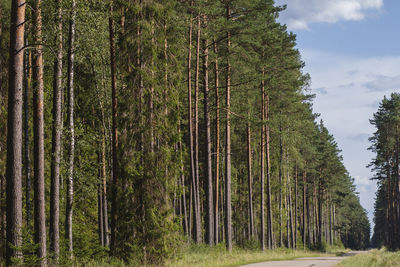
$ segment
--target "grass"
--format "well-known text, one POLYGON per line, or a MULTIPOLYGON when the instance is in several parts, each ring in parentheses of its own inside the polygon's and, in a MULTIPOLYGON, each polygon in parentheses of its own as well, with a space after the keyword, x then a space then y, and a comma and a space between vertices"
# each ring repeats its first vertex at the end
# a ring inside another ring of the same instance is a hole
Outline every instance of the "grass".
POLYGON ((374 250, 369 253, 357 255, 353 257, 350 257, 341 262, 338 267, 370 267, 396 267, 400 266, 400 252, 389 252, 382 249, 380 250, 374 250))
MULTIPOLYGON (((339 247, 327 247, 327 253, 322 252, 298 249, 299 250, 283 249, 267 250, 264 252, 260 251, 254 244, 247 249, 235 247, 231 253, 227 252, 223 244, 219 244, 218 246, 210 247, 206 245, 188 245, 182 248, 178 254, 174 258, 170 259, 165 262, 165 267, 226 267, 237 266, 254 263, 268 261, 275 261, 290 260, 303 257, 331 256, 340 255, 346 250, 339 247)), ((86 262, 82 262, 77 259, 76 261, 69 264, 69 266, 102 267, 114 267, 141 266, 139 263, 134 261, 128 264, 123 262, 124 261, 106 257, 103 258, 90 260, 86 262)))
POLYGON ((324 255, 333 255, 336 253, 321 253, 312 251, 302 250, 279 249, 273 250, 267 250, 264 252, 257 250, 249 250, 237 248, 233 249, 232 253, 227 252, 222 244, 212 249, 204 245, 202 246, 192 246, 185 249, 179 254, 177 258, 167 261, 166 266, 171 267, 220 267, 237 266, 266 261, 273 261, 290 260, 302 257, 314 257, 324 255))

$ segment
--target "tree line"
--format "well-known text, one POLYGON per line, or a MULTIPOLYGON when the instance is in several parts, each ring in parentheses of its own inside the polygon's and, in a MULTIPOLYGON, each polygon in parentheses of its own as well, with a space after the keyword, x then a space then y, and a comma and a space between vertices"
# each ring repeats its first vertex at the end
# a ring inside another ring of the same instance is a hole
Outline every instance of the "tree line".
POLYGON ((373 179, 377 181, 378 188, 376 194, 374 213, 374 233, 371 241, 373 246, 378 247, 384 246, 392 250, 398 250, 400 246, 399 234, 398 230, 400 215, 398 207, 400 193, 399 192, 399 136, 398 129, 399 125, 400 103, 400 94, 396 93, 392 93, 389 98, 385 96, 380 103, 377 111, 369 122, 376 127, 375 133, 369 139, 372 144, 369 149, 375 153, 375 157, 369 165, 374 172, 373 179))
POLYGON ((281 247, 318 249, 340 244, 353 248, 363 248, 369 245, 369 225, 365 210, 360 205, 353 181, 344 166, 337 143, 312 108, 313 96, 310 92, 310 77, 302 71, 304 64, 296 47, 296 36, 276 20, 285 7, 278 6, 271 0, 178 1, 138 0, 56 0, 43 3, 39 0, 0 1, 0 152, 1 203, 0 216, 1 259, 8 265, 20 262, 42 265, 64 264, 77 259, 83 261, 109 256, 132 263, 160 264, 186 242, 212 246, 223 243, 230 252, 234 246, 272 249, 281 247))

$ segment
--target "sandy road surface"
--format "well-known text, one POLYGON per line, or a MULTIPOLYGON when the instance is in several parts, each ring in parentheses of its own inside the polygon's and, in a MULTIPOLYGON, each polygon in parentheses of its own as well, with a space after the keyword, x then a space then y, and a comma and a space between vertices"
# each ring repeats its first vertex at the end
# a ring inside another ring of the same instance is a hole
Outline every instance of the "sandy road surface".
POLYGON ((348 256, 352 256, 363 253, 367 253, 367 251, 352 251, 341 256, 337 256, 317 257, 313 257, 299 258, 294 260, 286 261, 275 261, 265 262, 253 264, 242 266, 243 267, 332 267, 336 265, 348 256))

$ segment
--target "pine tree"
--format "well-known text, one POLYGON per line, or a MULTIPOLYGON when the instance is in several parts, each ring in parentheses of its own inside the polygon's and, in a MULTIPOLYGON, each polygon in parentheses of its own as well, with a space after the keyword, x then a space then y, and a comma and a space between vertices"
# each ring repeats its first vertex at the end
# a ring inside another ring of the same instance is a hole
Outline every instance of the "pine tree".
POLYGON ((68 52, 68 79, 67 83, 68 99, 68 120, 69 140, 68 163, 68 168, 66 206, 65 231, 65 235, 68 242, 68 252, 70 257, 73 258, 73 234, 72 230, 73 224, 73 216, 74 194, 74 171, 75 143, 75 136, 74 113, 75 100, 74 87, 75 47, 75 35, 76 27, 75 23, 76 17, 76 1, 72 0, 71 13, 69 23, 69 34, 68 41, 69 45, 68 52))
MULTIPOLYGON (((231 195, 231 140, 230 117, 230 98, 231 66, 229 60, 229 55, 231 43, 230 36, 230 32, 228 28, 226 39, 227 52, 228 56, 227 58, 226 83, 226 117, 225 150, 225 199, 225 238, 226 246, 228 251, 232 251, 232 218, 231 195)), ((231 18, 230 2, 226 2, 226 19, 228 22, 231 18)))
POLYGON ((34 53, 33 84, 34 118, 34 214, 35 236, 35 242, 38 244, 37 255, 40 259, 40 266, 47 266, 46 258, 47 248, 46 249, 45 202, 45 183, 44 170, 45 166, 44 151, 44 100, 43 63, 42 36, 42 25, 41 4, 41 0, 35 0, 35 10, 33 11, 34 33, 34 40, 37 45, 34 53))
POLYGON ((9 73, 8 106, 8 122, 7 145, 7 174, 6 172, 7 182, 7 231, 6 264, 11 265, 13 258, 21 259, 22 255, 19 249, 22 244, 21 233, 22 235, 22 159, 22 105, 23 71, 23 60, 24 34, 25 8, 24 1, 19 0, 12 1, 10 32, 9 73))
POLYGON ((112 256, 115 253, 117 229, 118 229, 118 212, 117 214, 118 206, 117 198, 118 188, 118 174, 119 176, 118 167, 118 142, 117 123, 118 115, 117 110, 118 106, 117 93, 117 85, 116 66, 115 57, 116 55, 114 26, 113 11, 113 0, 110 3, 109 31, 110 53, 110 58, 111 63, 110 65, 111 71, 112 107, 112 170, 113 176, 112 196, 111 219, 111 234, 110 251, 112 256))
POLYGON ((51 194, 50 207, 50 228, 49 232, 50 238, 50 252, 55 261, 58 261, 60 251, 59 244, 59 212, 60 214, 59 206, 60 184, 60 168, 61 146, 61 136, 62 130, 61 126, 62 116, 62 96, 63 92, 62 85, 62 76, 63 40, 62 29, 63 31, 62 14, 63 12, 61 4, 62 4, 61 0, 56 0, 57 14, 55 20, 57 27, 57 35, 56 39, 57 47, 57 57, 54 63, 54 73, 53 96, 53 119, 52 142, 52 154, 51 177, 51 194))

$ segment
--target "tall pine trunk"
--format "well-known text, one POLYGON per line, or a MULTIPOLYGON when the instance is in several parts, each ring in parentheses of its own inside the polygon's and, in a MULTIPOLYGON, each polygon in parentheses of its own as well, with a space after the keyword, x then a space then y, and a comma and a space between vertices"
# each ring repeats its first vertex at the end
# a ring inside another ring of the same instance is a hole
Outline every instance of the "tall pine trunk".
POLYGON ((66 215, 65 226, 65 235, 68 242, 68 249, 69 255, 72 259, 73 253, 73 239, 72 230, 73 208, 73 196, 74 188, 73 190, 74 167, 75 142, 74 115, 74 71, 75 49, 75 28, 76 6, 76 1, 72 0, 72 5, 69 30, 69 40, 68 63, 68 82, 67 86, 68 90, 68 112, 69 134, 69 151, 68 160, 69 164, 68 168, 67 187, 66 215))
POLYGON ((98 172, 98 184, 97 188, 98 198, 97 205, 98 203, 98 232, 99 242, 101 246, 104 246, 104 235, 103 216, 103 203, 102 198, 103 200, 102 191, 102 175, 101 158, 101 154, 99 150, 98 155, 98 165, 99 163, 98 172))
MULTIPOLYGON (((100 179, 99 190, 101 190, 100 197, 102 198, 98 201, 101 201, 101 209, 102 207, 101 213, 102 217, 98 219, 103 221, 101 223, 103 236, 103 245, 107 247, 109 246, 109 238, 108 215, 107 187, 107 169, 106 146, 107 130, 105 114, 103 101, 100 93, 100 89, 97 82, 95 80, 95 85, 98 97, 101 114, 101 125, 100 129, 101 133, 101 147, 99 150, 99 171, 100 179)), ((92 63, 92 72, 94 77, 96 77, 96 73, 94 65, 92 63)), ((103 89, 107 88, 106 87, 104 81, 104 68, 103 71, 103 89)))
MULTIPOLYGON (((102 218, 103 234, 104 246, 108 247, 110 244, 109 237, 108 216, 108 211, 107 190, 107 181, 106 160, 106 132, 105 123, 104 121, 103 128, 102 140, 101 161, 101 171, 102 183, 101 188, 102 192, 101 196, 102 196, 101 202, 102 200, 102 218)), ((103 117, 104 119, 104 114, 103 117)))
POLYGON ((261 137, 260 144, 260 154, 261 152, 260 159, 260 196, 261 194, 260 201, 261 199, 260 208, 260 227, 261 229, 260 234, 261 250, 264 251, 265 249, 265 226, 264 217, 265 219, 264 213, 265 209, 264 208, 265 198, 264 200, 265 194, 264 196, 265 174, 265 148, 264 144, 265 132, 265 124, 264 126, 265 120, 265 83, 263 79, 261 82, 261 119, 262 123, 261 132, 260 139, 261 137))
POLYGON ((22 107, 23 75, 24 40, 25 4, 25 0, 12 0, 11 14, 9 64, 8 113, 7 141, 6 186, 7 226, 6 265, 12 265, 12 258, 22 259, 22 253, 20 249, 22 243, 22 150, 22 107))
POLYGON ((201 210, 200 192, 199 169, 199 113, 198 109, 199 95, 199 80, 200 52, 201 22, 200 16, 198 13, 197 22, 197 32, 196 55, 195 78, 195 96, 194 103, 195 101, 194 114, 194 149, 195 171, 195 176, 196 182, 194 190, 197 203, 195 220, 196 226, 196 234, 195 239, 197 244, 202 242, 201 210))
POLYGON ((311 227, 312 221, 312 217, 310 207, 310 198, 311 197, 307 196, 307 192, 309 192, 308 186, 306 184, 306 198, 307 216, 306 220, 307 232, 307 243, 309 248, 311 248, 312 238, 312 231, 311 227))
POLYGON ((33 91, 34 105, 34 205, 34 209, 35 241, 38 245, 37 251, 37 255, 40 259, 40 266, 46 266, 46 240, 45 197, 45 181, 44 170, 45 166, 44 155, 44 94, 43 71, 43 63, 42 36, 41 0, 36 0, 33 20, 34 26, 34 40, 36 47, 34 54, 33 91))
MULTIPOLYGON (((183 226, 184 232, 188 237, 190 236, 190 232, 189 228, 187 211, 186 196, 185 177, 184 166, 183 151, 183 147, 182 140, 179 140, 178 144, 180 161, 181 172, 180 175, 180 186, 182 189, 182 193, 181 198, 183 213, 183 220, 182 224, 183 226)), ((181 129, 180 122, 178 126, 178 132, 180 136, 181 134, 181 129)))
POLYGON ((333 222, 334 222, 333 217, 334 217, 333 212, 333 205, 334 204, 330 203, 329 208, 329 233, 330 241, 329 239, 330 245, 333 245, 334 241, 334 235, 333 231, 334 227, 333 222))
POLYGON ((283 236, 282 225, 283 221, 282 206, 282 200, 283 196, 282 187, 283 185, 282 180, 282 176, 283 154, 282 134, 282 126, 280 126, 279 131, 279 147, 280 151, 279 152, 279 226, 280 224, 279 231, 279 244, 281 248, 283 245, 283 236))
POLYGON ((288 220, 289 224, 290 232, 290 241, 292 242, 288 242, 290 248, 295 248, 294 228, 293 221, 293 213, 292 192, 290 174, 289 161, 289 157, 288 148, 286 153, 287 167, 287 191, 288 205, 287 205, 289 216, 288 220))
MULTIPOLYGON (((232 251, 232 220, 231 197, 231 140, 230 111, 231 77, 231 68, 229 56, 231 44, 231 34, 229 30, 227 32, 227 59, 226 82, 226 130, 225 155, 226 153, 225 162, 225 167, 226 171, 225 178, 225 196, 226 200, 225 207, 225 231, 226 241, 225 239, 227 249, 229 252, 232 251)), ((226 18, 229 22, 231 14, 230 6, 228 1, 226 8, 226 18)))
POLYGON ((217 43, 214 39, 214 52, 216 57, 215 60, 215 102, 216 108, 215 129, 215 215, 214 213, 215 218, 214 223, 215 231, 214 235, 215 239, 215 244, 219 244, 219 176, 220 154, 220 114, 219 91, 219 74, 218 55, 217 43))
MULTIPOLYGON (((252 186, 253 182, 252 171, 252 159, 251 138, 251 125, 249 121, 247 124, 247 160, 248 180, 248 198, 249 218, 249 223, 250 221, 249 228, 249 239, 253 239, 255 234, 254 231, 254 222, 253 201, 253 197, 252 186)), ((250 113, 248 117, 250 118, 250 113)))
POLYGON ((214 242, 214 225, 213 202, 213 192, 212 169, 211 130, 211 123, 209 107, 209 83, 208 60, 208 40, 203 38, 203 48, 204 46, 203 55, 203 62, 204 84, 204 125, 206 136, 206 155, 205 159, 206 173, 206 180, 205 184, 207 184, 206 188, 207 208, 207 241, 210 246, 212 246, 214 242))
POLYGON ((6 178, 4 175, 0 175, 0 201, 1 205, 0 210, 0 239, 1 237, 0 246, 0 256, 4 259, 6 259, 6 240, 7 236, 6 227, 7 229, 6 222, 6 205, 5 201, 6 183, 6 178))
POLYGON ((63 28, 62 19, 62 11, 61 0, 56 0, 57 12, 55 21, 57 25, 57 32, 56 41, 58 48, 57 57, 54 63, 54 72, 53 95, 53 118, 52 141, 51 180, 51 189, 50 193, 51 197, 50 202, 50 228, 49 232, 50 238, 50 251, 51 255, 56 262, 58 261, 59 253, 59 201, 60 179, 60 169, 61 135, 62 130, 61 126, 62 114, 62 96, 63 92, 62 85, 62 73, 63 43, 63 37, 62 32, 63 28))
MULTIPOLYGON (((265 101, 266 119, 267 123, 265 128, 266 128, 265 132, 266 136, 266 159, 267 181, 267 222, 268 244, 268 248, 271 249, 274 247, 273 236, 273 226, 272 215, 271 184, 271 173, 270 150, 270 136, 269 115, 269 111, 270 107, 269 100, 269 95, 265 94, 265 101)), ((264 72, 263 75, 264 77, 264 72)))
POLYGON ((319 248, 322 248, 323 236, 323 227, 322 223, 323 219, 323 212, 322 208, 323 204, 322 197, 323 192, 321 181, 319 182, 318 191, 318 244, 319 248))
POLYGON ((297 242, 298 236, 297 236, 298 218, 298 171, 297 166, 296 164, 295 171, 295 191, 294 216, 294 248, 297 248, 297 242))
POLYGON ((117 199, 118 185, 118 181, 119 177, 117 157, 118 149, 117 118, 118 120, 117 109, 117 87, 116 64, 116 59, 115 36, 115 29, 113 15, 113 1, 111 1, 110 6, 109 29, 110 55, 111 80, 112 98, 112 168, 113 178, 112 185, 112 190, 111 223, 111 232, 110 251, 111 255, 115 255, 117 233, 118 227, 118 203, 117 199))
POLYGON ((197 237, 200 236, 200 231, 199 226, 196 221, 200 220, 198 210, 199 205, 196 194, 196 175, 195 158, 193 128, 192 103, 192 83, 191 79, 192 79, 191 73, 192 49, 192 39, 193 23, 192 14, 190 18, 189 33, 188 58, 187 69, 188 94, 188 121, 189 127, 190 149, 190 159, 192 184, 191 189, 191 202, 193 206, 193 210, 190 223, 192 226, 192 218, 194 222, 194 238, 197 242, 197 237))
MULTIPOLYGON (((1 238, 0 245, 0 256, 4 259, 6 259, 6 226, 6 207, 6 203, 4 203, 4 197, 6 189, 5 188, 5 183, 6 177, 2 174, 0 174, 0 240, 1 238)), ((0 3, 0 40, 2 40, 3 26, 1 20, 2 22, 3 12, 3 5, 4 4, 0 3)), ((1 73, 0 75, 0 88, 2 88, 3 84, 3 78, 1 73)), ((0 58, 0 66, 4 65, 3 64, 3 61, 1 57, 0 58)), ((21 174, 21 180, 22 178, 22 172, 21 174)))
MULTIPOLYGON (((152 55, 150 61, 150 77, 151 81, 150 82, 150 90, 148 98, 148 109, 149 113, 148 120, 148 125, 150 133, 149 134, 149 148, 150 153, 154 153, 155 146, 154 133, 154 102, 154 58, 152 55)), ((151 44, 152 49, 154 49, 155 41, 154 37, 155 33, 154 27, 154 23, 155 22, 151 21, 151 44)), ((153 18, 150 18, 150 20, 153 20, 153 18)))
POLYGON ((304 250, 306 247, 306 240, 308 236, 307 233, 307 228, 308 223, 307 219, 309 217, 305 215, 307 215, 307 209, 306 205, 307 205, 306 201, 307 183, 306 174, 306 170, 304 170, 303 173, 303 227, 302 231, 303 243, 304 250))
MULTIPOLYGON (((31 224, 31 179, 30 156, 29 127, 29 91, 31 84, 30 76, 31 68, 31 51, 25 51, 24 60, 24 81, 23 104, 23 120, 24 142, 24 148, 23 146, 24 152, 24 167, 26 179, 26 183, 25 186, 26 190, 25 194, 26 198, 25 200, 26 206, 25 205, 26 211, 26 221, 29 228, 31 224)), ((25 45, 28 46, 28 39, 25 34, 25 45)))

